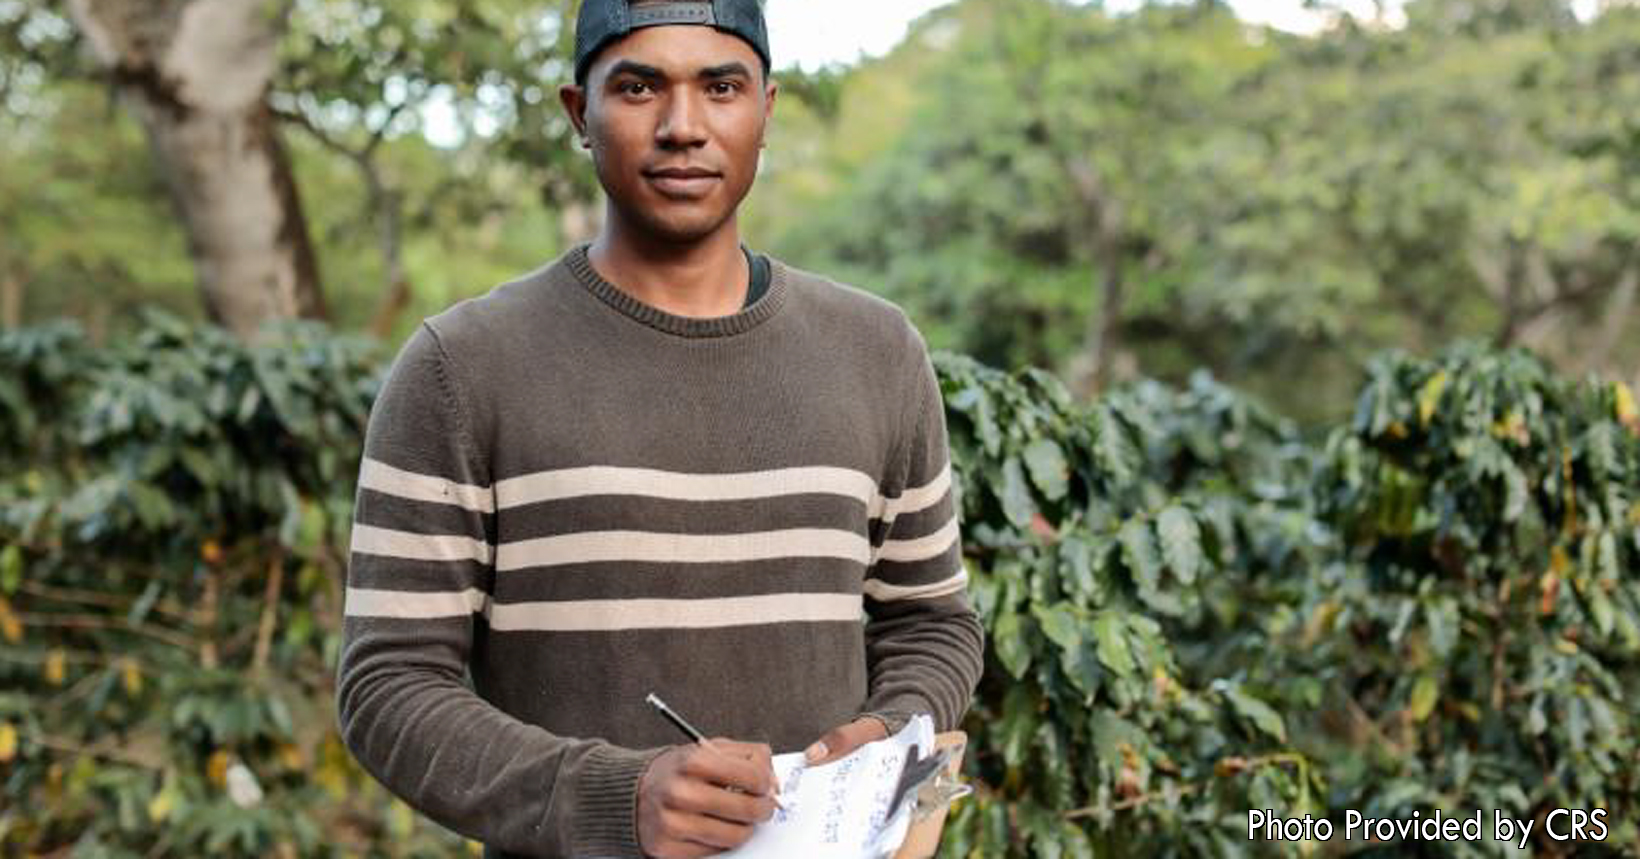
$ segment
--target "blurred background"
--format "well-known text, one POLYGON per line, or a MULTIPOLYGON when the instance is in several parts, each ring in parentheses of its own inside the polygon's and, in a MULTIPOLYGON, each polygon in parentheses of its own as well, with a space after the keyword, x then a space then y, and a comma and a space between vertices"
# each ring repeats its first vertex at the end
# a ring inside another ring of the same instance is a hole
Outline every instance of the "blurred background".
MULTIPOLYGON (((1637 265, 1635 10, 1615 3, 1524 0, 1424 0, 1355 8, 1270 2, 1152 5, 992 2, 775 3, 768 12, 784 98, 743 226, 752 246, 886 295, 909 308, 935 343, 1010 369, 1031 364, 1061 373, 1078 393, 1140 374, 1178 379, 1200 365, 1306 419, 1339 414, 1364 356, 1387 345, 1427 350, 1464 336, 1535 349, 1562 369, 1633 379, 1640 369, 1634 310, 1637 265)), ((292 312, 399 342, 422 317, 534 267, 595 231, 602 204, 587 161, 572 143, 555 95, 566 69, 564 3, 296 2, 272 21, 242 3, 190 33, 174 11, 142 15, 143 6, 0 1, 0 237, 0 318, 9 326, 64 316, 80 319, 95 340, 136 324, 138 308, 153 306, 241 329, 264 316, 292 312), (171 109, 213 99, 239 124, 202 130, 171 109), (278 285, 234 273, 262 265, 278 285), (241 220, 261 226, 255 237, 231 234, 241 220)))
MULTIPOLYGON (((1500 845, 1248 843, 1245 808, 1326 815, 1503 809, 1528 819, 1569 803, 1632 810, 1637 786, 1640 501, 1640 5, 1614 0, 1106 3, 1054 0, 769 0, 767 11, 781 94, 760 175, 740 221, 750 247, 883 295, 905 308, 940 353, 977 602, 992 637, 986 681, 970 721, 969 777, 981 788, 951 820, 949 855, 1498 854, 1500 845)), ((420 319, 541 265, 597 231, 603 203, 555 95, 569 74, 574 0, 188 0, 0 0, 0 808, 0 854, 41 856, 440 855, 473 847, 375 788, 336 737, 331 690, 359 436, 383 366, 420 319)), ((1634 856, 1633 815, 1599 849, 1634 856)), ((1531 853, 1568 852, 1539 828, 1531 853)))

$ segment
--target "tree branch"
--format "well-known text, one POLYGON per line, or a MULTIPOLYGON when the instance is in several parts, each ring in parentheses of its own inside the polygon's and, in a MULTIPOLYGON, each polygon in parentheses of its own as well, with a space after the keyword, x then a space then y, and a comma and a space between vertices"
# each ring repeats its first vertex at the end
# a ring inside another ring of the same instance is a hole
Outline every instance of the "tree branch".
MULTIPOLYGON (((1208 782, 1171 785, 1160 790, 1148 792, 1107 805, 1089 806, 1064 812, 1061 816, 1067 820, 1085 817, 1096 817, 1111 813, 1133 809, 1158 800, 1173 800, 1201 791, 1208 782)), ((1234 775, 1275 765, 1290 764, 1303 769, 1304 761, 1300 755, 1293 753, 1273 753, 1268 755, 1245 759, 1225 759, 1236 761, 1237 767, 1227 775, 1234 775)))
POLYGON ((190 651, 198 646, 198 642, 190 636, 145 624, 130 622, 123 618, 86 614, 42 614, 20 613, 17 618, 23 625, 43 628, 108 629, 129 632, 141 635, 190 651))
POLYGON ((265 670, 271 645, 271 640, 276 620, 278 604, 284 572, 284 560, 281 553, 271 561, 264 601, 252 663, 253 671, 260 672, 265 670))
POLYGON ((407 99, 391 108, 385 120, 372 132, 366 144, 360 148, 351 147, 320 127, 301 111, 274 110, 276 118, 295 125, 324 147, 346 158, 359 170, 366 187, 366 209, 378 226, 378 248, 386 270, 385 289, 370 326, 371 332, 379 337, 386 335, 411 298, 411 288, 403 262, 402 246, 403 196, 399 190, 389 187, 382 177, 374 155, 396 117, 410 107, 419 103, 419 99, 407 99))
POLYGON ((122 737, 92 746, 84 746, 67 739, 39 732, 35 732, 30 735, 30 740, 43 747, 75 755, 88 755, 157 771, 163 771, 165 767, 164 762, 151 760, 140 755, 125 751, 113 743, 123 742, 122 737))
POLYGON ((1640 286, 1640 269, 1631 264, 1624 271, 1617 285, 1613 290, 1601 327, 1590 348, 1585 365, 1587 369, 1594 370, 1607 366, 1612 351, 1621 338, 1627 324, 1631 322, 1631 315, 1640 286))
MULTIPOLYGON (((19 590, 30 595, 55 601, 93 605, 116 610, 124 613, 129 611, 137 601, 101 592, 56 587, 31 581, 24 581, 19 584, 19 590)), ((184 623, 192 620, 192 614, 172 600, 157 600, 153 607, 153 611, 184 623)))

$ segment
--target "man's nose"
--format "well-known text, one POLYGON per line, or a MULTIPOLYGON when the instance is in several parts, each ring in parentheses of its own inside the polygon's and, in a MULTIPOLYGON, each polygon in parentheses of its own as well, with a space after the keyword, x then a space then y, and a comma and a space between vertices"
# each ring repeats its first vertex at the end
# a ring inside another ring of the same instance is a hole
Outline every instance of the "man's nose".
POLYGON ((668 99, 656 132, 656 141, 664 148, 676 148, 700 146, 706 142, 706 132, 702 106, 698 95, 687 90, 673 92, 668 99))

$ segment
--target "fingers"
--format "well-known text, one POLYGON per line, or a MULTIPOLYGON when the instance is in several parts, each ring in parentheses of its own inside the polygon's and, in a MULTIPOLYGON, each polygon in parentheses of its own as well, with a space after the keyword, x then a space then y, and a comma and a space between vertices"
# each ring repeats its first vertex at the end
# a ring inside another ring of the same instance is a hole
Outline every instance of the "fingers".
POLYGON ((729 823, 751 825, 768 819, 774 814, 775 804, 771 796, 729 791, 718 785, 691 779, 683 779, 662 797, 666 808, 690 814, 710 816, 729 823))
POLYGON ((757 763, 772 763, 772 749, 767 743, 759 743, 745 742, 716 736, 708 741, 707 746, 728 756, 744 759, 757 763))
POLYGON ((742 742, 721 738, 714 738, 699 748, 700 753, 690 756, 685 763, 685 771, 692 775, 717 784, 759 795, 772 794, 777 787, 772 764, 772 751, 767 744, 742 742))
POLYGON ((696 859, 716 855, 722 852, 720 848, 691 842, 667 838, 659 841, 653 846, 643 845, 643 854, 654 859, 696 859))
POLYGON ((694 846, 713 848, 713 852, 738 847, 751 837, 753 824, 724 820, 709 816, 678 810, 663 811, 663 824, 673 840, 689 843, 694 846))
POLYGON ((865 743, 884 738, 887 734, 881 721, 871 717, 863 717, 833 729, 825 734, 805 751, 805 760, 811 766, 822 765, 846 756, 865 743))
POLYGON ((740 846, 752 835, 754 825, 772 817, 775 805, 770 796, 752 791, 760 785, 772 786, 772 773, 760 775, 757 761, 769 767, 767 746, 760 751, 754 744, 733 744, 723 749, 700 745, 674 747, 653 760, 641 778, 638 793, 638 825, 640 845, 647 855, 664 859, 686 859, 711 855, 740 846))

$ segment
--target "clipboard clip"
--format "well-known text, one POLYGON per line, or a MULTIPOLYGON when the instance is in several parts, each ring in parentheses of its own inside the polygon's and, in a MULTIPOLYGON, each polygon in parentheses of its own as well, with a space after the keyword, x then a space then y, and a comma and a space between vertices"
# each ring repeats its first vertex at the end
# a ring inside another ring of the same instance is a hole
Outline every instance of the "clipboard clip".
POLYGON ((914 797, 913 819, 920 820, 950 802, 972 792, 972 787, 959 781, 948 772, 950 760, 962 754, 965 745, 958 744, 935 749, 929 756, 917 757, 920 748, 913 744, 885 814, 885 819, 893 819, 906 797, 914 797))

